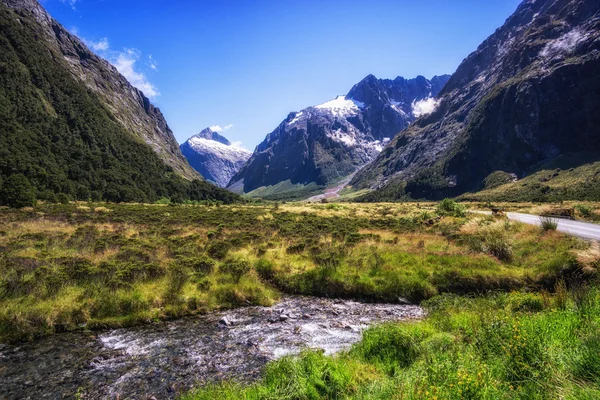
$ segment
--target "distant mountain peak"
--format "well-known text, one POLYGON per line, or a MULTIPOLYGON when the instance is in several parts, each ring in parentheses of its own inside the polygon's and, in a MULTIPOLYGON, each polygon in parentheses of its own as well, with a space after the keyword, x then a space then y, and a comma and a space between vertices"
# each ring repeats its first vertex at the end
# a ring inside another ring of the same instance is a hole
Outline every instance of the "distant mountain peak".
POLYGON ((180 146, 182 152, 192 167, 206 179, 213 182, 222 187, 226 186, 232 176, 242 168, 250 157, 252 153, 235 143, 232 143, 223 136, 209 128, 206 128, 199 133, 193 136, 180 146))
POLYGON ((210 128, 206 128, 193 137, 201 138, 209 140, 212 140, 223 144, 229 146, 231 145, 231 142, 226 138, 218 133, 214 131, 210 128))

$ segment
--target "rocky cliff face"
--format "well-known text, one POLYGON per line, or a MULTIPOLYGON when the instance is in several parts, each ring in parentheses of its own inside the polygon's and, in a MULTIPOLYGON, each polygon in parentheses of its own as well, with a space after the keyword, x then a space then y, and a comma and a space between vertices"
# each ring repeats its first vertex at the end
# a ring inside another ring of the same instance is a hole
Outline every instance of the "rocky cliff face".
POLYGON ((252 153, 249 151, 229 142, 226 138, 213 131, 209 128, 207 128, 191 138, 181 145, 181 150, 183 154, 187 159, 190 165, 206 179, 215 183, 221 187, 225 187, 228 183, 233 175, 241 169, 250 157, 252 153))
POLYGON ((325 185, 349 175, 373 159, 396 133, 405 128, 429 106, 450 76, 433 77, 430 81, 421 76, 409 80, 399 77, 393 80, 377 78, 370 74, 350 90, 348 94, 319 105, 290 113, 284 121, 259 144, 247 164, 231 180, 229 187, 233 190, 246 193, 261 187, 270 186, 286 181, 296 184, 310 184, 325 185))
POLYGON ((36 0, 1 0, 4 4, 20 13, 31 13, 43 29, 44 33, 40 39, 45 41, 45 45, 53 50, 53 55, 59 55, 65 60, 70 72, 74 77, 100 96, 111 112, 125 128, 129 132, 142 140, 154 150, 166 164, 179 174, 189 179, 198 178, 198 174, 190 167, 181 153, 178 145, 160 110, 152 105, 149 100, 142 92, 131 85, 110 63, 92 53, 81 40, 70 33, 51 17, 36 0))
POLYGON ((600 152, 600 115, 597 110, 600 106, 600 2, 593 0, 525 0, 501 27, 464 60, 445 86, 430 113, 421 117, 391 141, 373 163, 359 172, 351 183, 356 187, 372 187, 396 193, 401 186, 414 198, 440 198, 480 189, 485 178, 495 171, 501 170, 522 177, 535 165, 563 154, 587 151, 600 152))

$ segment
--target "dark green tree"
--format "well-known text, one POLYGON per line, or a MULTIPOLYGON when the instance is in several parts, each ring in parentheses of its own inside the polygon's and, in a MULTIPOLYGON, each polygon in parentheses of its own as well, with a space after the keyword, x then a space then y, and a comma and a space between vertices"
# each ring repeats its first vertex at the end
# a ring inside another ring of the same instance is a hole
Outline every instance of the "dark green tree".
POLYGON ((0 204, 15 208, 19 208, 31 206, 34 206, 36 202, 36 197, 35 190, 28 179, 22 174, 16 174, 10 176, 3 184, 0 190, 0 204))

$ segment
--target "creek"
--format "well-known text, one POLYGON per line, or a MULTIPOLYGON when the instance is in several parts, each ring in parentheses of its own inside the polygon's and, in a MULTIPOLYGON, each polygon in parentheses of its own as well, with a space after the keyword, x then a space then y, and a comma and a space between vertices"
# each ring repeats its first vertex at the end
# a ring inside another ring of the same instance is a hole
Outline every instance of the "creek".
POLYGON ((349 347, 360 339, 362 331, 371 325, 383 322, 408 320, 423 317, 423 310, 416 305, 375 304, 290 295, 271 307, 246 307, 135 327, 104 331, 61 333, 29 343, 17 345, 0 345, 0 399, 50 399, 73 398, 78 391, 84 399, 170 399, 196 386, 224 379, 247 381, 258 379, 265 364, 271 360, 290 354, 296 354, 306 348, 321 349, 327 354, 332 354, 349 347))

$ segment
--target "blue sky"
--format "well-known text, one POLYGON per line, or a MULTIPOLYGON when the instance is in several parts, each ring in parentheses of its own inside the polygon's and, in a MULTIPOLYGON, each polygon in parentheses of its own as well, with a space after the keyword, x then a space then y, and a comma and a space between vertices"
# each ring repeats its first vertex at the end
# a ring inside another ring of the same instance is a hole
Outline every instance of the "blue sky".
POLYGON ((251 150, 291 112, 324 102, 346 92, 365 76, 371 73, 380 78, 430 76, 454 72, 459 63, 502 23, 516 8, 521 0, 365 0, 359 1, 299 0, 41 0, 43 4, 56 19, 87 42, 90 47, 116 65, 133 84, 143 90, 163 112, 178 141, 182 142, 207 126, 219 126, 231 141, 238 141, 251 150))

